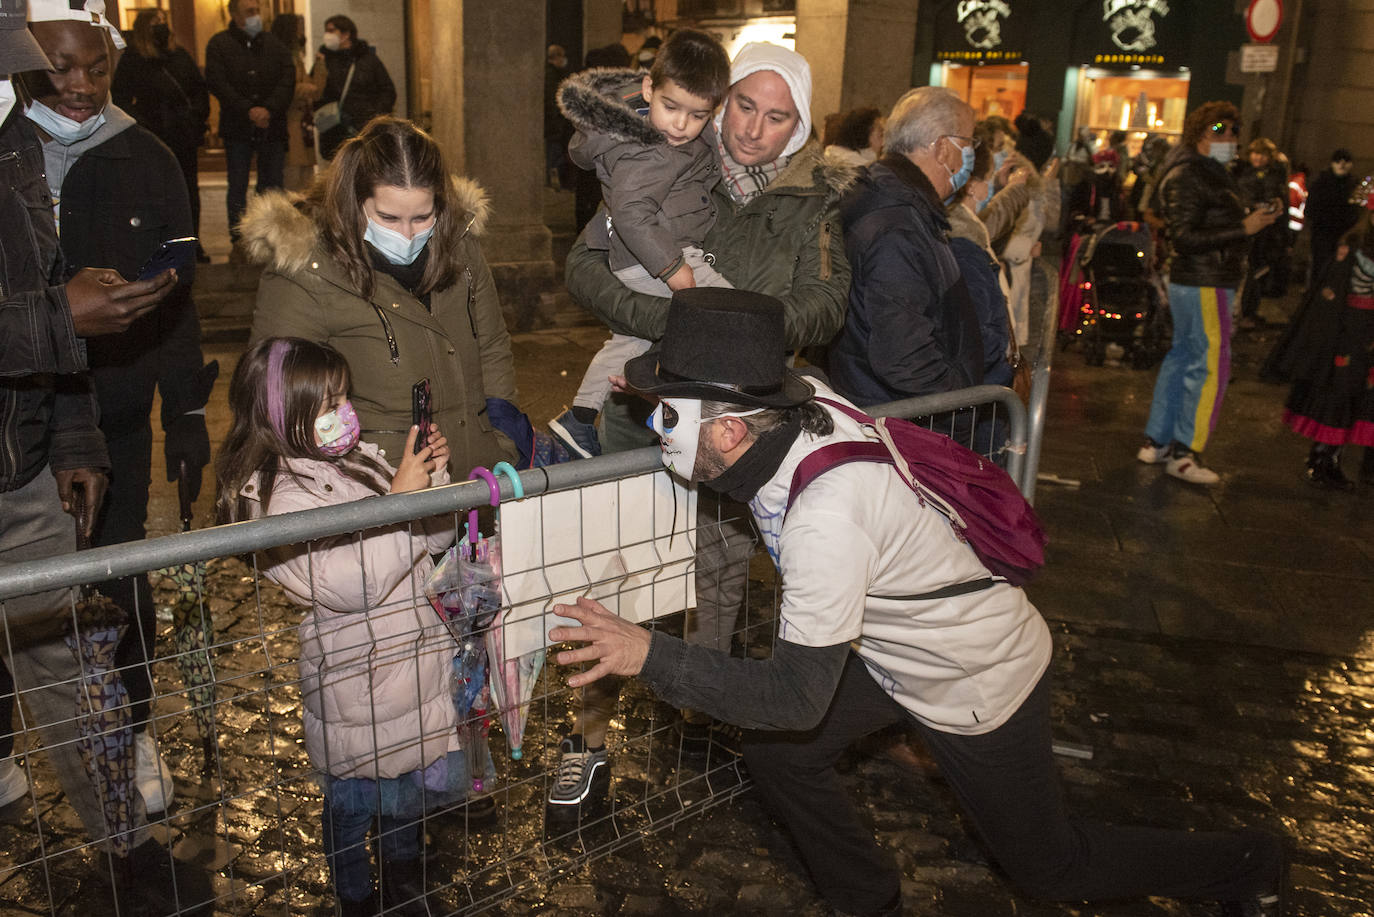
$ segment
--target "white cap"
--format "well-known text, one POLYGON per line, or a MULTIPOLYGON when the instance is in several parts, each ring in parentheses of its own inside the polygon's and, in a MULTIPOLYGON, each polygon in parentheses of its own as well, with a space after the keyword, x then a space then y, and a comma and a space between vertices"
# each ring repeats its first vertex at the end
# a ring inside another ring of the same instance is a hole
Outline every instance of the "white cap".
POLYGON ((812 88, 812 77, 808 62, 799 54, 782 46, 766 42, 750 42, 740 47, 731 65, 731 85, 758 71, 769 70, 778 74, 787 85, 800 118, 792 137, 784 149, 782 156, 790 156, 802 148, 810 137, 811 127, 810 109, 812 88))
POLYGON ((29 0, 28 22, 71 21, 85 22, 94 27, 105 28, 110 34, 115 48, 122 50, 127 46, 118 29, 105 16, 106 6, 104 0, 29 0))

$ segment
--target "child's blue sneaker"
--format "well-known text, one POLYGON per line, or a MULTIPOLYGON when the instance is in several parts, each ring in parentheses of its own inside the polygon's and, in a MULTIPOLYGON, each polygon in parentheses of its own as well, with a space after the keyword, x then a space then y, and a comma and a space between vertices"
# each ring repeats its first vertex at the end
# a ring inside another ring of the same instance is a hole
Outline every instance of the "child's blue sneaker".
POLYGON ((566 409, 563 413, 548 422, 548 426, 551 433, 576 457, 589 458, 601 455, 602 449, 594 424, 584 423, 575 418, 571 409, 566 409))

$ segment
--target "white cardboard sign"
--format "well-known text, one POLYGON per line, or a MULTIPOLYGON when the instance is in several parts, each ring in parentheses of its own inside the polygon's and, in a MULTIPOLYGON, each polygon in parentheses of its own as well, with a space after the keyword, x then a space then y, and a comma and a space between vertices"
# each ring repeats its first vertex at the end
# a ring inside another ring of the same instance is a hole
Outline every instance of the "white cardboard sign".
POLYGON ((666 469, 616 481, 505 502, 500 505, 503 607, 500 617, 508 660, 549 646, 547 631, 554 626, 578 623, 551 613, 553 604, 570 604, 583 594, 598 600, 612 612, 635 623, 684 610, 695 604, 696 490, 679 482, 666 469))

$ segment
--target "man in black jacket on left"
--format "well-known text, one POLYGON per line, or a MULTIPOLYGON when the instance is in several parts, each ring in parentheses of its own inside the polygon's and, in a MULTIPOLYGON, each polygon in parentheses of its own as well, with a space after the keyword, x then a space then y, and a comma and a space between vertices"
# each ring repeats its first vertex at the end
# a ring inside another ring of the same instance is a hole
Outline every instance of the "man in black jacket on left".
POLYGON ((257 193, 283 187, 285 158, 288 144, 287 112, 294 97, 296 72, 291 50, 263 27, 260 0, 229 0, 228 10, 232 20, 227 29, 211 37, 205 51, 205 79, 220 104, 219 133, 225 144, 227 179, 226 205, 231 239, 238 241, 238 223, 246 206, 248 179, 254 156, 257 160, 257 193))
MULTIPOLYGON (((70 266, 107 265, 132 278, 163 241, 191 235, 192 223, 185 183, 167 178, 179 175, 175 157, 156 137, 108 99, 114 59, 111 32, 86 20, 74 20, 58 7, 54 12, 31 11, 31 30, 58 70, 23 73, 29 119, 38 124, 62 253, 70 266)), ((93 544, 110 545, 145 538, 153 435, 150 420, 155 391, 160 392, 168 481, 185 475, 194 497, 210 453, 204 410, 216 367, 203 367, 197 314, 191 298, 192 265, 187 265, 163 303, 119 333, 94 336, 87 341, 88 357, 112 468, 105 505, 97 512, 93 544)), ((129 627, 116 655, 133 707, 138 787, 149 812, 164 812, 172 796, 171 774, 159 758, 148 722, 152 687, 147 663, 156 628, 152 595, 145 575, 101 584, 101 591, 131 613, 139 627, 129 627)))

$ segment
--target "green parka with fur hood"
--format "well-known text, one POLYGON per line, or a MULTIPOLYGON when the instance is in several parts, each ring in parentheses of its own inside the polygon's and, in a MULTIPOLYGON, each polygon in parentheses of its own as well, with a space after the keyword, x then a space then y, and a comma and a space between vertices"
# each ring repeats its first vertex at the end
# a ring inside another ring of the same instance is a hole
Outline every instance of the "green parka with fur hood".
POLYGON ((455 285, 433 292, 429 310, 389 275, 375 271, 375 290, 370 300, 362 298, 341 266, 324 252, 309 202, 274 191, 253 199, 240 225, 250 259, 263 265, 250 339, 289 335, 330 344, 347 359, 353 377, 350 398, 360 419, 363 438, 380 446, 393 464, 398 464, 411 421, 411 387, 421 379, 430 379, 434 421, 448 440, 452 451, 450 467, 456 477, 472 467, 517 459, 513 442, 489 424, 485 400, 496 397, 517 404, 514 367, 509 338, 490 271, 477 241, 489 213, 488 201, 477 183, 455 176, 451 201, 467 213, 468 226, 454 255, 463 268, 455 285))

